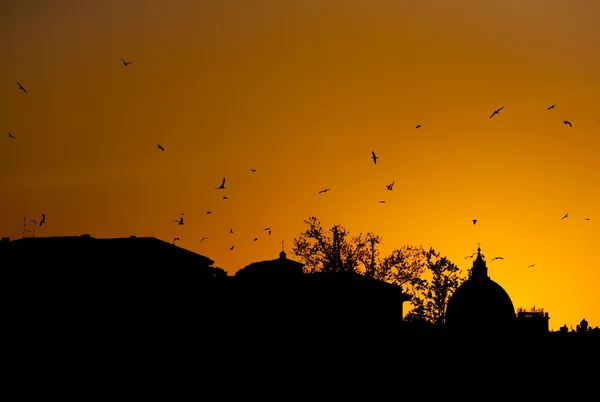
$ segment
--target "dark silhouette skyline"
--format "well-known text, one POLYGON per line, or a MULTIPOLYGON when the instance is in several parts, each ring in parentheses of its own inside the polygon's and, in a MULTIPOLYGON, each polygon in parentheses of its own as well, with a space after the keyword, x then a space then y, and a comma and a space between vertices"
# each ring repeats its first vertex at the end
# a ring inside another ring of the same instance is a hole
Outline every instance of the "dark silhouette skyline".
MULTIPOLYGON (((32 12, 16 1, 0 18, 7 30, 5 45, 11 61, 0 68, 6 84, 0 96, 5 114, 0 160, 4 204, 0 216, 2 236, 40 237, 88 232, 107 237, 116 232, 154 235, 197 252, 209 254, 229 271, 265 254, 282 238, 291 239, 298 231, 299 217, 317 214, 332 222, 344 222, 355 231, 375 230, 386 234, 386 248, 406 243, 431 242, 465 265, 472 244, 484 239, 488 253, 507 258, 492 265, 507 270, 506 288, 521 300, 528 300, 524 288, 536 286, 533 272, 565 277, 544 291, 555 315, 562 296, 583 307, 597 278, 591 255, 571 269, 571 250, 595 235, 597 195, 594 185, 596 133, 592 72, 596 62, 592 43, 594 4, 557 10, 523 4, 523 13, 512 14, 500 6, 462 7, 412 5, 410 14, 398 4, 370 6, 369 19, 355 8, 338 4, 335 13, 321 5, 254 8, 242 27, 237 20, 249 10, 236 1, 228 7, 216 3, 210 10, 186 0, 161 24, 148 26, 136 17, 126 18, 121 6, 106 3, 91 11, 71 4, 32 12), (569 58, 545 51, 547 45, 530 46, 535 37, 557 49, 569 49, 569 58), (501 31, 491 16, 516 28, 501 31), (540 17, 533 22, 516 17, 534 12, 540 17), (264 21, 288 21, 291 14, 297 24, 271 24, 264 21), (475 63, 463 53, 479 48, 475 63), (444 40, 422 32, 447 32, 444 40), (583 71, 570 61, 588 60, 583 71), (61 24, 76 17, 86 24, 61 24), (395 179, 394 191, 380 191, 395 179), (532 282, 519 287, 522 274, 532 282), (462 17, 478 23, 461 26, 462 17), (560 250, 550 258, 543 253, 547 250, 560 250), (177 214, 186 209, 185 223, 177 214), (260 230, 273 223, 273 232, 260 230), (557 219, 570 210, 569 219, 557 219), (187 30, 191 20, 198 29, 187 30)), ((147 6, 144 22, 165 18, 159 7, 147 6)), ((588 318, 596 322, 595 310, 588 318)))
MULTIPOLYGON (((60 299, 74 298, 81 309, 89 309, 100 292, 108 291, 113 295, 111 305, 93 305, 94 313, 102 314, 103 309, 127 308, 136 299, 149 307, 173 298, 178 302, 191 303, 177 316, 184 320, 185 311, 202 309, 201 301, 218 294, 220 308, 212 313, 229 317, 230 328, 274 328, 284 325, 292 325, 302 331, 318 330, 339 333, 354 330, 367 326, 377 333, 399 336, 451 336, 462 334, 495 337, 501 334, 513 336, 541 336, 566 333, 600 335, 598 327, 590 327, 585 319, 573 330, 566 330, 566 323, 556 332, 549 332, 549 313, 537 308, 515 310, 506 291, 488 277, 485 259, 479 247, 470 275, 449 298, 446 324, 438 325, 404 318, 403 303, 410 303, 411 297, 398 286, 361 274, 349 272, 305 272, 303 263, 289 259, 283 249, 277 259, 255 262, 241 268, 232 276, 214 265, 213 260, 174 245, 177 238, 170 244, 155 238, 139 238, 132 236, 125 238, 103 239, 83 235, 79 236, 24 238, 11 241, 5 238, 0 244, 0 260, 5 268, 19 268, 4 272, 4 278, 21 290, 27 289, 30 308, 40 299, 53 303, 60 299)), ((149 318, 157 313, 145 309, 138 312, 149 318)))

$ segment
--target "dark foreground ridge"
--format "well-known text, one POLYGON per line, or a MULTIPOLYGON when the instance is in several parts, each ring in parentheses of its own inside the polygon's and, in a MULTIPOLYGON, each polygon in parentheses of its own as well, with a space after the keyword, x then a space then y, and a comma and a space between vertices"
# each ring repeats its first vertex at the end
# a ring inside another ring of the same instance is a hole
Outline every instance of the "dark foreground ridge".
POLYGON ((509 331, 487 326, 478 327, 476 316, 466 330, 454 330, 452 326, 403 321, 403 303, 411 299, 399 287, 361 275, 349 273, 303 273, 302 264, 288 259, 283 251, 278 259, 251 264, 232 276, 213 266, 213 260, 154 238, 96 239, 87 235, 62 238, 41 238, 4 241, 0 252, 3 292, 6 302, 5 328, 14 345, 23 344, 113 352, 125 349, 149 352, 163 347, 201 349, 209 353, 259 353, 263 355, 336 353, 380 354, 391 356, 419 353, 424 358, 448 359, 460 352, 476 359, 483 353, 496 353, 517 358, 551 352, 556 356, 591 356, 599 338, 597 331, 559 332, 524 330, 522 326, 515 326, 509 331))

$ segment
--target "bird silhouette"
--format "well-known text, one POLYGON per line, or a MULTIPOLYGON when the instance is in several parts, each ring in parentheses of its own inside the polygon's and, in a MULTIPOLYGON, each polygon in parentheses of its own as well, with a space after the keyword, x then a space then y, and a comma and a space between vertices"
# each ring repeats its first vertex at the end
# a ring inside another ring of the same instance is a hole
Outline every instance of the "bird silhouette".
POLYGON ((171 221, 171 223, 177 223, 179 225, 184 225, 184 219, 183 217, 179 217, 181 218, 171 221))
POLYGON ((569 213, 566 213, 561 219, 561 220, 567 218, 569 215, 569 213))
POLYGON ((8 137, 14 139, 15 139, 14 135, 13 135, 10 133, 8 133, 8 137))
POLYGON ((227 196, 223 196, 222 200, 223 199, 226 200, 229 198, 227 196))
POLYGON ((268 230, 268 234, 270 237, 271 234, 271 230, 268 230))
POLYGON ((318 192, 318 194, 325 193, 331 190, 328 188, 325 189, 321 190, 318 192))
POLYGON ((223 177, 221 185, 215 189, 225 189, 225 177, 223 177))
POLYGON ((26 89, 18 82, 17 83, 18 85, 20 90, 24 91, 26 94, 28 93, 26 89))
POLYGON ((126 66, 128 65, 131 64, 131 61, 125 61, 125 60, 121 58, 120 60, 121 60, 125 67, 126 66))
POLYGON ((385 190, 387 190, 392 191, 393 189, 393 187, 395 183, 395 181, 392 182, 392 183, 385 186, 385 190))
POLYGON ((205 240, 209 239, 209 237, 204 237, 199 241, 202 242, 205 240))
POLYGON ((527 267, 530 268, 531 268, 535 266, 537 264, 532 264, 527 267))
POLYGON ((211 211, 207 211, 206 214, 212 214, 212 212, 211 211))
POLYGON ((416 129, 423 127, 419 124, 419 125, 416 126, 416 129))
POLYGON ((490 119, 496 115, 500 113, 499 112, 503 109, 504 109, 504 106, 494 111, 490 117, 489 117, 490 119))
POLYGON ((473 219, 472 221, 474 225, 477 223, 477 219, 473 219))
POLYGON ((503 257, 496 257, 492 258, 492 261, 497 260, 495 259, 499 259, 503 260, 503 257))
POLYGON ((384 203, 387 201, 383 200, 380 200, 379 203, 384 203))
POLYGON ((41 216, 42 214, 42 219, 40 220, 39 224, 40 228, 45 222, 46 224, 45 220, 46 222, 46 215, 42 213, 41 216))
POLYGON ((256 169, 250 169, 251 172, 256 172, 256 169))
POLYGON ((555 106, 554 104, 550 106, 546 109, 549 110, 550 110, 556 107, 555 106))
POLYGON ((584 218, 584 220, 588 221, 591 219, 589 218, 584 218))
POLYGON ((267 227, 261 230, 262 231, 270 231, 272 227, 267 227))
POLYGON ((566 125, 569 125, 572 129, 572 125, 571 122, 567 121, 569 120, 565 120, 562 122, 566 125))
POLYGON ((371 159, 372 158, 374 162, 374 164, 377 164, 377 160, 379 157, 374 153, 376 152, 372 151, 372 155, 371 159))
POLYGON ((229 250, 233 250, 234 249, 234 245, 232 245, 229 249, 229 250))
POLYGON ((165 151, 163 146, 159 144, 158 143, 157 148, 160 149, 161 151, 165 151))
POLYGON ((256 236, 253 240, 253 241, 257 241, 258 239, 256 236))
POLYGON ((479 253, 473 253, 473 254, 466 256, 465 259, 472 258, 474 258, 472 257, 476 255, 479 253))
POLYGON ((229 233, 232 234, 234 233, 233 229, 231 228, 229 233))

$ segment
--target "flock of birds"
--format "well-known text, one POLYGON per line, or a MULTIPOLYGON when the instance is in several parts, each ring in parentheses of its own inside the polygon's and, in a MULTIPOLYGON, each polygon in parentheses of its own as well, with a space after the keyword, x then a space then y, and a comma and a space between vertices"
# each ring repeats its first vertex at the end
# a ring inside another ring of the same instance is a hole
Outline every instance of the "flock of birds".
MULTIPOLYGON (((492 261, 499 260, 503 260, 504 258, 500 256, 499 256, 492 258, 491 262, 492 261)), ((479 253, 473 253, 473 254, 466 256, 465 259, 472 258, 478 254, 479 253)), ((569 217, 569 213, 567 212, 566 214, 562 216, 561 220, 563 220, 569 217)), ((477 224, 478 220, 476 219, 472 219, 471 222, 475 225, 477 224)), ((529 268, 533 268, 537 264, 532 264, 527 267, 529 268)), ((582 219, 588 221, 590 220, 589 216, 582 219)), ((554 106, 553 104, 549 109, 553 108, 554 106)))
MULTIPOLYGON (((184 225, 184 213, 180 213, 180 217, 171 221, 171 224, 184 225)), ((505 108, 503 106, 493 111, 489 118, 491 119, 498 115, 505 108)), ((25 231, 33 231, 28 229, 27 228, 27 223, 32 223, 38 225, 37 221, 32 219, 28 221, 24 216, 24 221, 25 231)), ((376 151, 371 151, 371 159, 376 166, 379 158, 375 152, 376 151)), ((24 86, 19 82, 17 82, 18 90, 22 91, 25 95, 29 93, 24 86)), ((220 185, 214 189, 221 190, 225 189, 226 178, 223 177, 220 185)), ((392 183, 385 185, 384 190, 393 191, 395 182, 393 180, 392 183)), ((40 228, 46 221, 46 215, 42 213, 42 217, 39 223, 40 228)), ((121 58, 121 61, 126 68, 133 61, 127 61, 121 58)), ((319 194, 323 194, 332 190, 329 188, 325 188, 317 192, 319 194)), ((164 145, 158 144, 156 148, 162 152, 165 152, 164 145)), ((571 128, 573 127, 572 123, 568 120, 563 120, 563 124, 567 125, 571 128)), ((16 136, 9 132, 7 137, 11 140, 16 140, 16 136)), ((500 260, 505 259, 501 256, 493 257, 491 261, 500 260)), ((555 109, 556 105, 552 104, 546 109, 549 111, 555 109)), ((261 229, 271 235, 271 227, 261 229)), ((477 253, 466 256, 465 259, 474 257, 477 253)), ((565 219, 569 217, 569 213, 567 213, 560 219, 565 219)), ((475 225, 479 221, 476 219, 472 219, 472 223, 475 225)), ((204 237, 199 241, 202 242, 209 239, 209 237, 204 237)), ((417 124, 415 128, 418 129, 422 128, 421 124, 417 124)), ((231 245, 228 250, 234 250, 235 245, 231 245)), ((229 230, 230 235, 234 233, 233 228, 229 230)), ((173 240, 173 244, 180 238, 176 237, 173 240)), ((257 241, 259 237, 254 237, 252 241, 257 241)), ((224 200, 228 199, 227 195, 222 197, 224 200)), ((527 267, 532 268, 536 264, 532 264, 527 267)), ((256 172, 256 169, 250 169, 251 172, 256 172)), ((379 203, 385 203, 385 200, 380 200, 379 203)), ((588 222, 591 218, 584 218, 588 222)), ((211 214, 211 211, 207 211, 206 214, 211 214)), ((596 123, 600 123, 599 119, 596 123)))

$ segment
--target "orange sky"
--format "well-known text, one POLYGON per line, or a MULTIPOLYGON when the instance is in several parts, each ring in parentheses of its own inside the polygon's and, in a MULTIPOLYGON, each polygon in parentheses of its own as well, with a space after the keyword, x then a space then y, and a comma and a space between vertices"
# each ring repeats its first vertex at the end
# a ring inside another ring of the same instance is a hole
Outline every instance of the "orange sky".
POLYGON ((292 241, 306 226, 302 220, 315 215, 326 228, 339 223, 353 234, 373 232, 383 237, 382 254, 407 244, 432 246, 466 271, 479 241, 487 258, 490 276, 507 290, 516 307, 543 307, 551 314, 550 327, 574 326, 584 317, 593 326, 600 325, 600 268, 594 254, 600 247, 600 122, 600 54, 598 50, 600 3, 595 0, 463 1, 319 0, 257 0, 33 1, 5 0, 0 3, 0 204, 0 236, 22 237, 24 216, 36 220, 45 212, 47 225, 35 228, 37 236, 90 234, 96 237, 152 236, 168 241, 179 236, 178 245, 207 256, 231 274, 253 261, 277 258, 283 239, 290 258, 292 241), (185 212, 185 226, 169 223, 185 212), (370 158, 372 150, 381 157, 375 167, 370 158), (382 189, 394 179, 396 184, 392 193, 382 189), (505 106, 498 116, 489 119, 492 110, 505 106), (226 190, 214 190, 226 176, 226 190), (28 95, 18 89, 17 80, 28 90, 28 95), (272 225, 271 237, 260 231, 272 225), (133 62, 125 67, 119 58, 133 62), (504 260, 491 262, 499 254, 504 260))

